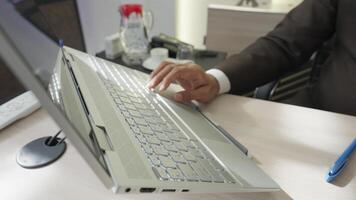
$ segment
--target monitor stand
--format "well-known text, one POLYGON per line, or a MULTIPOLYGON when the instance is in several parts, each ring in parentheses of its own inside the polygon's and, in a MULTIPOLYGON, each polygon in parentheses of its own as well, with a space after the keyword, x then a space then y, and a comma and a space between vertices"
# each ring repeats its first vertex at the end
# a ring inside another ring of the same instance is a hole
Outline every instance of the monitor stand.
POLYGON ((19 153, 17 155, 17 163, 22 167, 31 169, 36 168, 42 167, 50 164, 60 158, 63 153, 65 152, 66 148, 66 143, 59 138, 57 137, 52 141, 50 145, 48 144, 52 137, 48 136, 49 137, 43 137, 35 140, 23 146, 19 153))

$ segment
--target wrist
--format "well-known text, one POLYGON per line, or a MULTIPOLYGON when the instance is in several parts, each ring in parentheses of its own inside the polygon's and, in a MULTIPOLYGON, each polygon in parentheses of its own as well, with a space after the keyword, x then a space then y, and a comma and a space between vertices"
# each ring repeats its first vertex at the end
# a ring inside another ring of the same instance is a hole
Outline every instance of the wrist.
POLYGON ((219 87, 219 94, 221 94, 229 92, 231 88, 231 84, 229 79, 224 72, 217 68, 212 68, 214 69, 209 69, 206 73, 211 75, 217 80, 219 87))
POLYGON ((220 86, 218 80, 213 75, 209 74, 207 74, 208 81, 211 88, 210 90, 214 97, 218 96, 220 90, 220 86))

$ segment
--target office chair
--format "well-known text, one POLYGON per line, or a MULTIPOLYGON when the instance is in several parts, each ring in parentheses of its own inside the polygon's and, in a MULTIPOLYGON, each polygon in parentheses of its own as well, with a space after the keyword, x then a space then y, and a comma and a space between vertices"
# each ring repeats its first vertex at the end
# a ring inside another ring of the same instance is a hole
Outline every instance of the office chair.
POLYGON ((251 93, 246 95, 254 98, 267 100, 280 102, 291 97, 301 90, 311 85, 316 82, 318 78, 320 73, 321 67, 329 56, 330 54, 333 38, 331 40, 325 43, 318 51, 314 53, 310 60, 300 68, 292 72, 286 74, 274 81, 272 81, 262 86, 257 88, 251 93))

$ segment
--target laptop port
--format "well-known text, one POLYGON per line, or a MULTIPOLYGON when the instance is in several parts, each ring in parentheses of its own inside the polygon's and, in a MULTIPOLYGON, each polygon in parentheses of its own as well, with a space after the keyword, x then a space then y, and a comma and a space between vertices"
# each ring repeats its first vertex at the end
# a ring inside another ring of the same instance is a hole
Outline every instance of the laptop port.
POLYGON ((189 189, 183 189, 182 192, 189 192, 189 189))
POLYGON ((125 191, 127 193, 129 193, 131 190, 131 188, 126 188, 125 191))
POLYGON ((157 189, 155 188, 140 188, 140 192, 143 193, 151 193, 155 191, 157 189))
POLYGON ((162 192, 175 192, 177 190, 173 189, 163 189, 162 192))

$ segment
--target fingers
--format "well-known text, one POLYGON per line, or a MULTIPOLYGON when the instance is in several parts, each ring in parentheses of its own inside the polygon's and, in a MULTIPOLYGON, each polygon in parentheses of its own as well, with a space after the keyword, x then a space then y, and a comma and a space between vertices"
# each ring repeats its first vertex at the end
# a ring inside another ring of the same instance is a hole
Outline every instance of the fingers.
POLYGON ((202 103, 207 103, 211 102, 214 98, 218 96, 219 92, 219 87, 218 83, 214 77, 210 75, 209 74, 206 78, 207 80, 206 84, 196 88, 192 87, 192 90, 187 90, 176 93, 174 97, 176 101, 181 102, 188 102, 192 100, 195 100, 202 103))
POLYGON ((155 76, 163 69, 168 65, 170 64, 174 64, 173 63, 166 61, 162 62, 150 75, 150 79, 151 79, 155 76))
POLYGON ((187 90, 179 92, 175 94, 174 99, 179 102, 188 102, 192 100, 195 100, 202 103, 207 103, 211 101, 215 96, 211 95, 211 93, 209 89, 209 87, 200 87, 200 88, 193 90, 189 91, 187 90))
POLYGON ((187 80, 183 79, 178 79, 176 82, 180 85, 186 90, 191 90, 193 89, 192 85, 193 86, 191 82, 187 80))
POLYGON ((186 66, 182 65, 179 65, 175 67, 163 78, 160 89, 162 91, 167 89, 171 83, 177 80, 180 80, 182 76, 184 79, 190 80, 190 78, 188 76, 189 72, 192 73, 186 66))
POLYGON ((182 68, 175 67, 174 69, 173 69, 163 78, 161 86, 161 87, 158 89, 162 91, 168 88, 170 84, 177 80, 178 80, 181 75, 182 71, 183 72, 182 68))
POLYGON ((162 68, 158 72, 153 75, 149 83, 148 84, 148 88, 152 89, 153 88, 154 88, 161 83, 161 82, 166 75, 173 70, 174 66, 174 64, 170 63, 168 64, 159 66, 162 68), (161 67, 162 66, 164 67, 161 67))
POLYGON ((207 84, 205 72, 201 68, 200 66, 193 64, 183 64, 179 65, 168 62, 163 62, 151 75, 151 79, 147 86, 151 89, 157 87, 157 85, 161 84, 159 90, 162 91, 167 89, 171 83, 176 82, 182 86, 187 92, 195 88, 198 88, 206 84, 207 84))

